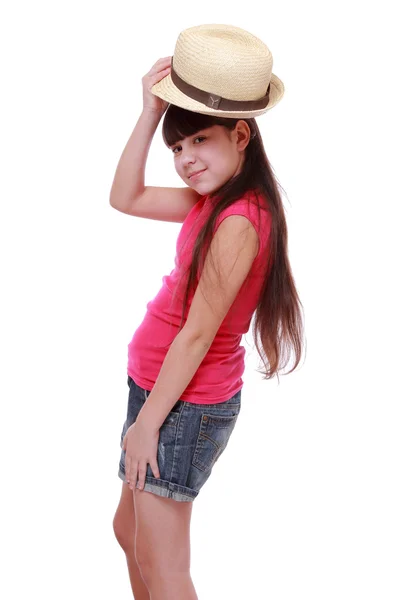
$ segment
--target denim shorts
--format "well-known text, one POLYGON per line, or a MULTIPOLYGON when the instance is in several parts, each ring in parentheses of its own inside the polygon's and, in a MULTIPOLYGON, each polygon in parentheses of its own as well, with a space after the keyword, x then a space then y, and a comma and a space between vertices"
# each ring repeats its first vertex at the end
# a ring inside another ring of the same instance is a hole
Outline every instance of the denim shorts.
MULTIPOLYGON (((221 403, 211 404, 196 404, 180 400, 173 406, 159 430, 159 438, 157 454, 157 462, 161 478, 155 478, 149 463, 147 467, 144 490, 165 497, 181 501, 193 501, 210 475, 214 465, 226 447, 235 426, 241 407, 241 389, 232 398, 221 403)), ((150 392, 138 386, 132 378, 128 375, 129 394, 128 398, 127 417, 123 426, 120 443, 121 450, 123 439, 128 428, 134 423, 150 392)), ((118 475, 125 482, 125 450, 121 451, 118 475)))

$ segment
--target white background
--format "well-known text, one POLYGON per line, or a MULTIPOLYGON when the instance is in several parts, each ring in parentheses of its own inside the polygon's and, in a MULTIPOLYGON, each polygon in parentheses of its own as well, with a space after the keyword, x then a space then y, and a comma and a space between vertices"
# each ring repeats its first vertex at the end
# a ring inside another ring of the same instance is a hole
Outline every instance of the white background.
MULTIPOLYGON (((255 598, 273 600, 399 599, 400 544, 398 335, 399 331, 398 257, 399 149, 398 26, 389 2, 287 2, 148 2, 6 2, 1 12, 1 284, 1 570, 0 595, 6 599, 132 598, 125 559, 111 528, 122 484, 117 475, 121 433, 128 395, 126 380, 127 346, 147 307, 172 267, 179 225, 128 217, 109 206, 109 192, 119 157, 142 109, 141 78, 160 57, 171 55, 181 30, 202 23, 226 23, 246 28, 266 42, 274 55, 274 71, 286 85, 285 97, 274 109, 257 119, 271 163, 284 190, 291 265, 305 313, 307 353, 301 367, 279 380, 265 381, 256 370, 259 364, 249 332, 244 341, 248 349, 241 416, 229 447, 194 504, 192 520, 192 575, 200 600, 255 598)), ((158 126, 146 170, 146 185, 182 186, 158 126)))

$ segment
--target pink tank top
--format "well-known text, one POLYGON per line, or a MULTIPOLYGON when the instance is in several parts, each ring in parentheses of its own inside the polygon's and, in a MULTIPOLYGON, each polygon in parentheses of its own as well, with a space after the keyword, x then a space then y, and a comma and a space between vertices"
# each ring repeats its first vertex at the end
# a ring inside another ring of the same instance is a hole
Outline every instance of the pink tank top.
MULTIPOLYGON (((248 276, 238 293, 201 364, 179 399, 198 404, 219 403, 229 399, 243 387, 243 381, 245 348, 240 345, 242 335, 248 331, 252 316, 256 308, 265 276, 266 247, 270 232, 271 218, 263 203, 258 215, 257 200, 253 191, 249 191, 242 197, 220 213, 215 224, 214 232, 222 221, 229 215, 243 215, 251 221, 259 236, 259 249, 248 276), (252 202, 248 206, 248 198, 252 202)), ((188 214, 178 235, 176 247, 175 266, 169 275, 163 276, 161 289, 147 305, 147 311, 141 324, 135 332, 128 346, 128 361, 127 372, 138 385, 147 390, 152 390, 170 345, 178 332, 181 318, 186 280, 185 278, 178 284, 182 274, 190 263, 195 240, 203 224, 210 214, 213 200, 206 196, 202 196, 188 214)), ((193 290, 188 299, 188 310, 194 294, 193 290)))

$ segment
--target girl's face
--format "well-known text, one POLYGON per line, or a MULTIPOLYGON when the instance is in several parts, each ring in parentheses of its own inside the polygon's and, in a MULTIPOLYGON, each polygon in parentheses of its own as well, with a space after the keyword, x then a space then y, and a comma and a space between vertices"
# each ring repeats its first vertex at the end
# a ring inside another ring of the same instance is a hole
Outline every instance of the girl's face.
POLYGON ((230 131, 223 126, 217 125, 201 130, 195 134, 184 139, 171 146, 171 150, 174 156, 175 169, 184 182, 202 195, 210 194, 221 187, 231 178, 240 172, 244 159, 244 151, 250 138, 250 130, 248 124, 244 121, 237 121, 234 131, 230 131), (190 175, 202 170, 199 175, 192 177, 190 175))

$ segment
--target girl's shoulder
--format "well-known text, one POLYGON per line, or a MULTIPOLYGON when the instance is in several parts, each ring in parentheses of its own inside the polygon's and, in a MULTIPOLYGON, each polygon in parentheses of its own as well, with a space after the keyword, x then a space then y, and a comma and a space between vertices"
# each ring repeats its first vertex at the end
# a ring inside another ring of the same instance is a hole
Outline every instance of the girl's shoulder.
POLYGON ((230 205, 221 211, 217 218, 216 225, 217 227, 227 216, 234 215, 242 215, 248 218, 256 228, 258 231, 261 226, 264 231, 270 219, 267 203, 263 195, 256 190, 250 189, 244 193, 241 197, 236 200, 230 205))

